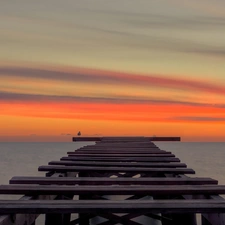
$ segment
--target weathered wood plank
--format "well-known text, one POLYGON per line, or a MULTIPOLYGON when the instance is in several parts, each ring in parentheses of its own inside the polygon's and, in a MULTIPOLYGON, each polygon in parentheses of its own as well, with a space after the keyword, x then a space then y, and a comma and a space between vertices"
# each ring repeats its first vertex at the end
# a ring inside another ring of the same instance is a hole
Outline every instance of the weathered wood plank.
POLYGON ((28 201, 16 200, 0 200, 0 214, 21 213, 32 214, 36 214, 61 213, 91 213, 95 214, 100 213, 135 213, 140 212, 144 214, 147 213, 225 213, 225 201, 210 200, 206 200, 127 200, 123 201, 103 200, 51 200, 47 201, 43 200, 32 200, 28 201))
POLYGON ((180 137, 127 137, 129 138, 119 137, 121 138, 117 137, 110 138, 104 137, 73 137, 73 139, 71 139, 75 142, 80 141, 100 141, 104 142, 109 141, 134 141, 141 140, 158 141, 180 141, 180 137))
POLYGON ((144 157, 175 157, 175 155, 173 154, 161 153, 163 154, 156 154, 152 153, 146 154, 136 154, 122 153, 118 154, 120 153, 110 153, 112 154, 108 153, 100 153, 102 154, 96 153, 83 153, 71 152, 67 152, 68 155, 79 157, 141 157, 139 156, 144 157))
POLYGON ((115 184, 120 185, 132 185, 136 184, 141 185, 139 184, 146 185, 201 185, 214 184, 218 184, 218 181, 211 178, 199 178, 193 177, 195 178, 188 177, 184 178, 176 177, 168 177, 170 178, 165 177, 157 178, 153 177, 141 178, 130 178, 126 177, 122 178, 114 178, 92 177, 56 177, 58 178, 52 177, 24 177, 17 176, 12 178, 9 182, 11 183, 9 184, 40 184, 44 185, 48 184, 69 185, 77 185, 75 184, 82 185, 111 185, 115 184))
POLYGON ((61 165, 80 166, 102 166, 106 167, 113 166, 132 167, 142 167, 165 168, 170 168, 183 167, 187 167, 187 165, 183 163, 159 163, 155 162, 151 163, 147 163, 143 162, 143 163, 138 162, 132 163, 134 162, 105 162, 100 161, 96 162, 88 161, 51 161, 47 164, 52 165, 61 165))
POLYGON ((126 145, 112 144, 108 145, 110 144, 105 145, 101 144, 102 145, 98 144, 100 145, 84 146, 78 149, 81 150, 100 150, 104 149, 113 150, 119 149, 120 150, 129 150, 133 151, 138 150, 143 151, 160 150, 160 148, 156 146, 142 145, 138 145, 132 144, 132 146, 126 145))
POLYGON ((108 145, 110 144, 100 144, 102 145, 98 144, 100 145, 84 146, 78 149, 83 150, 83 149, 88 150, 93 150, 97 149, 102 150, 104 148, 109 150, 113 150, 117 149, 122 150, 140 150, 145 151, 150 150, 148 151, 153 150, 160 150, 160 148, 156 146, 142 145, 135 144, 129 145, 112 144, 108 145))
POLYGON ((167 151, 161 150, 145 150, 147 151, 140 150, 142 151, 134 150, 127 150, 111 149, 104 149, 104 147, 102 150, 100 149, 93 150, 95 149, 88 150, 90 149, 86 150, 87 149, 81 150, 77 150, 74 152, 81 154, 85 153, 98 154, 103 154, 101 153, 108 154, 170 154, 172 153, 167 151))
POLYGON ((39 166, 38 171, 46 171, 65 172, 69 171, 73 172, 87 171, 109 172, 131 172, 150 173, 164 173, 183 174, 195 174, 195 172, 193 169, 187 168, 149 168, 141 167, 143 168, 133 167, 107 167, 87 166, 86 167, 80 166, 62 166, 52 165, 48 165, 46 166, 39 166))
POLYGON ((59 160, 79 161, 77 160, 84 161, 104 161, 119 162, 117 161, 124 162, 180 162, 180 159, 179 159, 175 157, 131 157, 94 157, 77 157, 73 155, 74 156, 63 157, 59 160))
POLYGON ((30 185, 0 185, 0 194, 32 195, 87 195, 98 194, 103 195, 107 194, 114 195, 134 195, 138 194, 145 195, 193 195, 199 194, 206 195, 212 195, 225 194, 225 185, 164 185, 120 185, 116 186, 108 185, 104 185, 72 186, 68 186, 62 185, 64 186, 54 185, 30 185))

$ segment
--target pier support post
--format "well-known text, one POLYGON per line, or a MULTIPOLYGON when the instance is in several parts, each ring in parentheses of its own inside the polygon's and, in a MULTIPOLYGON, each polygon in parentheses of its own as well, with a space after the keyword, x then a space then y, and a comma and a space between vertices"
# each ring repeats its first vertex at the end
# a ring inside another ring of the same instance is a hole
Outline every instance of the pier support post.
POLYGON ((171 216, 170 216, 166 214, 164 215, 163 213, 163 216, 167 217, 171 219, 171 221, 169 220, 164 220, 162 221, 162 225, 182 225, 180 224, 185 225, 197 225, 196 216, 197 215, 190 213, 192 214, 186 213, 188 214, 171 214, 171 216))
MULTIPOLYGON (((202 225, 225 225, 225 213, 212 213, 210 214, 202 214, 202 225)), ((211 199, 225 201, 223 200, 225 199, 220 196, 212 195, 214 196, 210 196, 211 199)))
MULTIPOLYGON (((84 213, 79 213, 79 225, 89 225, 90 221, 89 220, 89 215, 84 213)), ((79 200, 82 200, 89 199, 89 196, 85 195, 79 195, 79 200)), ((87 173, 83 172, 81 172, 77 175, 80 177, 88 177, 87 173)))

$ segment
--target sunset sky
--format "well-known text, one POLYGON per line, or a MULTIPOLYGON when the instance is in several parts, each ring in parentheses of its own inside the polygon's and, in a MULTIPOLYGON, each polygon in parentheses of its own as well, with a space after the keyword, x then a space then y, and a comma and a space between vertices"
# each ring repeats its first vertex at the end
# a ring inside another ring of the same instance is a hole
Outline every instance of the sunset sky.
POLYGON ((9 1, 2 0, 0 10, 0 141, 70 141, 80 130, 83 136, 142 135, 147 136, 180 136, 183 141, 225 141, 225 0, 219 0, 113 0, 55 0, 35 1, 31 0, 9 1))

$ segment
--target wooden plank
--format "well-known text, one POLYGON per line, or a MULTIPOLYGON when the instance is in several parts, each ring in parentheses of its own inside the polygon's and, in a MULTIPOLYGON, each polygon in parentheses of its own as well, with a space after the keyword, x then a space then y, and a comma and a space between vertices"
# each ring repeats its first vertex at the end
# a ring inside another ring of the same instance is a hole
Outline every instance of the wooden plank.
POLYGON ((136 162, 105 162, 100 161, 96 162, 90 161, 51 161, 47 164, 52 165, 60 165, 81 166, 102 166, 106 167, 113 166, 132 167, 141 167, 164 168, 170 168, 183 167, 187 167, 187 165, 183 163, 159 163, 155 162, 151 163, 147 163, 143 162, 144 163, 136 162))
POLYGON ((46 171, 65 172, 73 172, 89 171, 108 172, 130 172, 149 173, 164 173, 183 174, 195 174, 195 172, 193 169, 187 168, 149 168, 141 167, 143 168, 133 167, 106 167, 88 166, 84 167, 80 166, 62 166, 52 165, 48 165, 46 166, 40 166, 38 169, 38 171, 46 171))
POLYGON ((131 151, 127 151, 113 150, 107 151, 109 150, 84 150, 80 151, 75 151, 76 154, 93 154, 93 156, 96 154, 106 154, 110 156, 110 155, 115 154, 139 154, 139 156, 142 156, 142 154, 158 154, 156 155, 164 154, 168 154, 166 155, 172 154, 171 152, 161 151, 156 150, 152 151, 145 152, 131 151))
POLYGON ((181 141, 181 138, 179 137, 149 137, 149 140, 152 141, 181 141))
POLYGON ((134 145, 130 146, 126 145, 122 146, 124 145, 113 145, 109 144, 111 145, 99 145, 85 146, 78 149, 79 150, 101 150, 105 149, 110 150, 114 150, 118 149, 122 151, 122 150, 133 151, 148 151, 161 150, 157 147, 153 146, 146 146, 134 145))
POLYGON ((92 150, 87 149, 79 150, 75 150, 76 153, 90 153, 97 154, 95 153, 100 154, 102 153, 107 154, 171 154, 171 152, 169 152, 162 150, 139 150, 141 151, 137 150, 129 150, 125 149, 127 150, 113 149, 107 149, 103 148, 101 149, 90 149, 92 150))
POLYGON ((150 145, 145 144, 147 145, 134 144, 130 145, 113 144, 109 143, 111 144, 102 144, 92 145, 84 146, 78 149, 90 149, 88 150, 96 149, 100 149, 100 150, 104 148, 109 149, 118 149, 116 148, 123 150, 127 150, 125 149, 130 150, 160 150, 160 148, 156 146, 150 145))
POLYGON ((134 137, 123 138, 115 137, 111 138, 103 137, 73 137, 73 139, 71 139, 75 142, 82 141, 94 141, 92 142, 99 141, 105 142, 108 141, 133 141, 141 140, 158 141, 179 141, 182 139, 179 137, 144 137, 146 138, 134 137))
POLYGON ((145 151, 140 152, 136 151, 127 151, 113 150, 109 150, 109 151, 104 149, 104 150, 77 150, 74 152, 81 154, 139 154, 140 157, 143 154, 172 154, 171 152, 159 151, 158 150, 150 151, 146 152, 148 151, 143 152, 145 151))
POLYGON ((154 143, 147 140, 148 141, 140 141, 124 142, 96 142, 95 144, 89 145, 85 145, 88 146, 118 146, 131 147, 136 146, 151 147, 156 147, 158 146, 154 144, 154 143))
POLYGON ((70 156, 66 157, 62 157, 60 160, 78 161, 99 161, 124 162, 179 162, 181 161, 177 158, 173 157, 135 157, 137 158, 131 157, 133 158, 127 157, 83 157, 70 156))
POLYGON ((35 200, 26 201, 18 200, 0 200, 0 214, 24 213, 29 214, 37 214, 60 213, 90 213, 94 214, 103 213, 136 213, 140 212, 144 214, 147 213, 213 213, 225 213, 225 201, 210 200, 205 200, 127 200, 123 201, 101 200, 51 200, 47 201, 35 200))
POLYGON ((28 195, 88 195, 147 195, 153 195, 151 196, 160 195, 194 195, 198 194, 205 195, 212 195, 225 194, 225 185, 164 185, 119 185, 104 185, 68 186, 62 185, 64 186, 54 185, 35 185, 0 185, 0 194, 5 194, 28 195))
POLYGON ((165 177, 157 178, 157 177, 135 178, 130 178, 126 177, 122 178, 114 178, 92 177, 56 177, 58 178, 52 177, 24 177, 17 176, 12 178, 10 181, 9 180, 10 184, 40 184, 44 185, 48 184, 69 185, 111 185, 115 184, 120 185, 136 185, 134 184, 141 185, 139 184, 146 185, 197 185, 218 184, 218 181, 211 178, 199 178, 193 177, 195 178, 188 177, 184 178, 176 177, 168 177, 170 178, 165 177))
POLYGON ((173 154, 151 154, 153 153, 145 154, 131 154, 127 153, 115 154, 114 153, 110 154, 111 153, 106 154, 104 153, 100 154, 96 153, 97 154, 83 153, 71 152, 67 152, 68 155, 79 157, 141 157, 139 156, 144 157, 175 157, 175 155, 173 154))

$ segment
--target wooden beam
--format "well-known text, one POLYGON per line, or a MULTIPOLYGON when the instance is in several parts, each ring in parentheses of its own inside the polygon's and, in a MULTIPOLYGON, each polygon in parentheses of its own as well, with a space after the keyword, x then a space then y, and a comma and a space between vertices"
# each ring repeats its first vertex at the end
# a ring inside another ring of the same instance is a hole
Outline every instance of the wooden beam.
POLYGON ((120 178, 114 178, 92 177, 65 177, 67 178, 61 177, 56 178, 54 177, 23 177, 15 176, 17 177, 13 177, 10 181, 10 184, 56 184, 63 185, 61 184, 69 185, 73 185, 77 184, 82 185, 86 184, 86 185, 90 184, 91 185, 108 185, 119 184, 123 185, 125 184, 129 185, 133 184, 154 185, 176 185, 174 184, 185 185, 192 184, 198 185, 203 184, 201 185, 212 184, 218 184, 218 181, 211 178, 199 178, 193 177, 195 178, 187 177, 188 178, 172 177, 174 178, 169 177, 155 178, 156 177, 138 178, 126 178, 128 177, 120 178))
POLYGON ((61 200, 31 200, 27 201, 19 200, 0 200, 0 214, 10 214, 14 213, 29 214, 37 214, 60 213, 90 213, 94 214, 103 213, 136 213, 140 212, 144 214, 149 213, 204 213, 225 213, 225 201, 212 200, 206 199, 208 200, 123 200, 119 201, 107 200, 61 200))
POLYGON ((109 138, 105 137, 73 137, 73 139, 71 139, 75 142, 80 141, 86 142, 87 141, 94 141, 92 142, 99 141, 122 141, 120 142, 127 141, 136 141, 140 140, 159 141, 179 141, 182 139, 179 137, 113 137, 109 138))
POLYGON ((69 156, 67 157, 63 157, 59 160, 77 161, 98 161, 115 162, 179 162, 181 161, 177 158, 173 157, 131 157, 94 157, 83 157, 69 156))
POLYGON ((32 184, 32 185, 26 184, 28 185, 0 185, 0 194, 33 195, 79 195, 108 195, 106 194, 113 195, 149 195, 153 196, 158 195, 195 195, 199 194, 206 195, 212 195, 225 194, 225 185, 117 185, 114 186, 110 185, 90 185, 82 186, 48 185, 36 185, 32 184))
POLYGON ((183 178, 179 177, 163 177, 157 178, 157 177, 135 178, 130 178, 126 177, 122 178, 114 178, 92 177, 39 177, 23 177, 17 176, 12 178, 9 182, 11 183, 9 184, 40 184, 45 185, 49 184, 68 185, 109 185, 136 185, 134 184, 141 185, 193 185, 197 185, 218 184, 218 181, 211 178, 199 178, 193 177, 195 178, 187 177, 183 178))
POLYGON ((127 154, 125 153, 130 154, 171 154, 171 152, 155 149, 157 150, 133 150, 125 149, 121 150, 117 148, 111 149, 101 148, 103 149, 79 149, 74 151, 77 153, 91 153, 96 154, 94 153, 100 154, 104 153, 105 154, 127 154))
POLYGON ((62 166, 52 165, 49 165, 45 166, 39 166, 38 171, 45 171, 64 172, 90 172, 94 171, 103 172, 129 172, 148 173, 163 173, 182 174, 195 174, 195 172, 193 169, 187 168, 149 168, 141 167, 143 168, 133 167, 108 167, 88 166, 85 167, 81 166, 62 166))
POLYGON ((151 163, 146 162, 148 163, 143 162, 143 163, 138 162, 132 163, 134 162, 107 162, 97 161, 99 162, 91 161, 51 161, 47 164, 52 165, 58 165, 77 166, 102 166, 106 167, 113 166, 132 167, 141 167, 160 168, 170 168, 183 167, 187 167, 187 165, 183 163, 167 163, 159 163, 155 162, 151 163))
POLYGON ((121 153, 116 154, 114 153, 110 154, 100 153, 102 154, 97 153, 93 154, 89 153, 83 153, 71 152, 67 152, 68 155, 79 157, 114 157, 112 158, 117 157, 141 157, 139 156, 144 157, 175 157, 175 155, 173 154, 164 153, 160 154, 148 153, 150 154, 137 154, 121 153))

